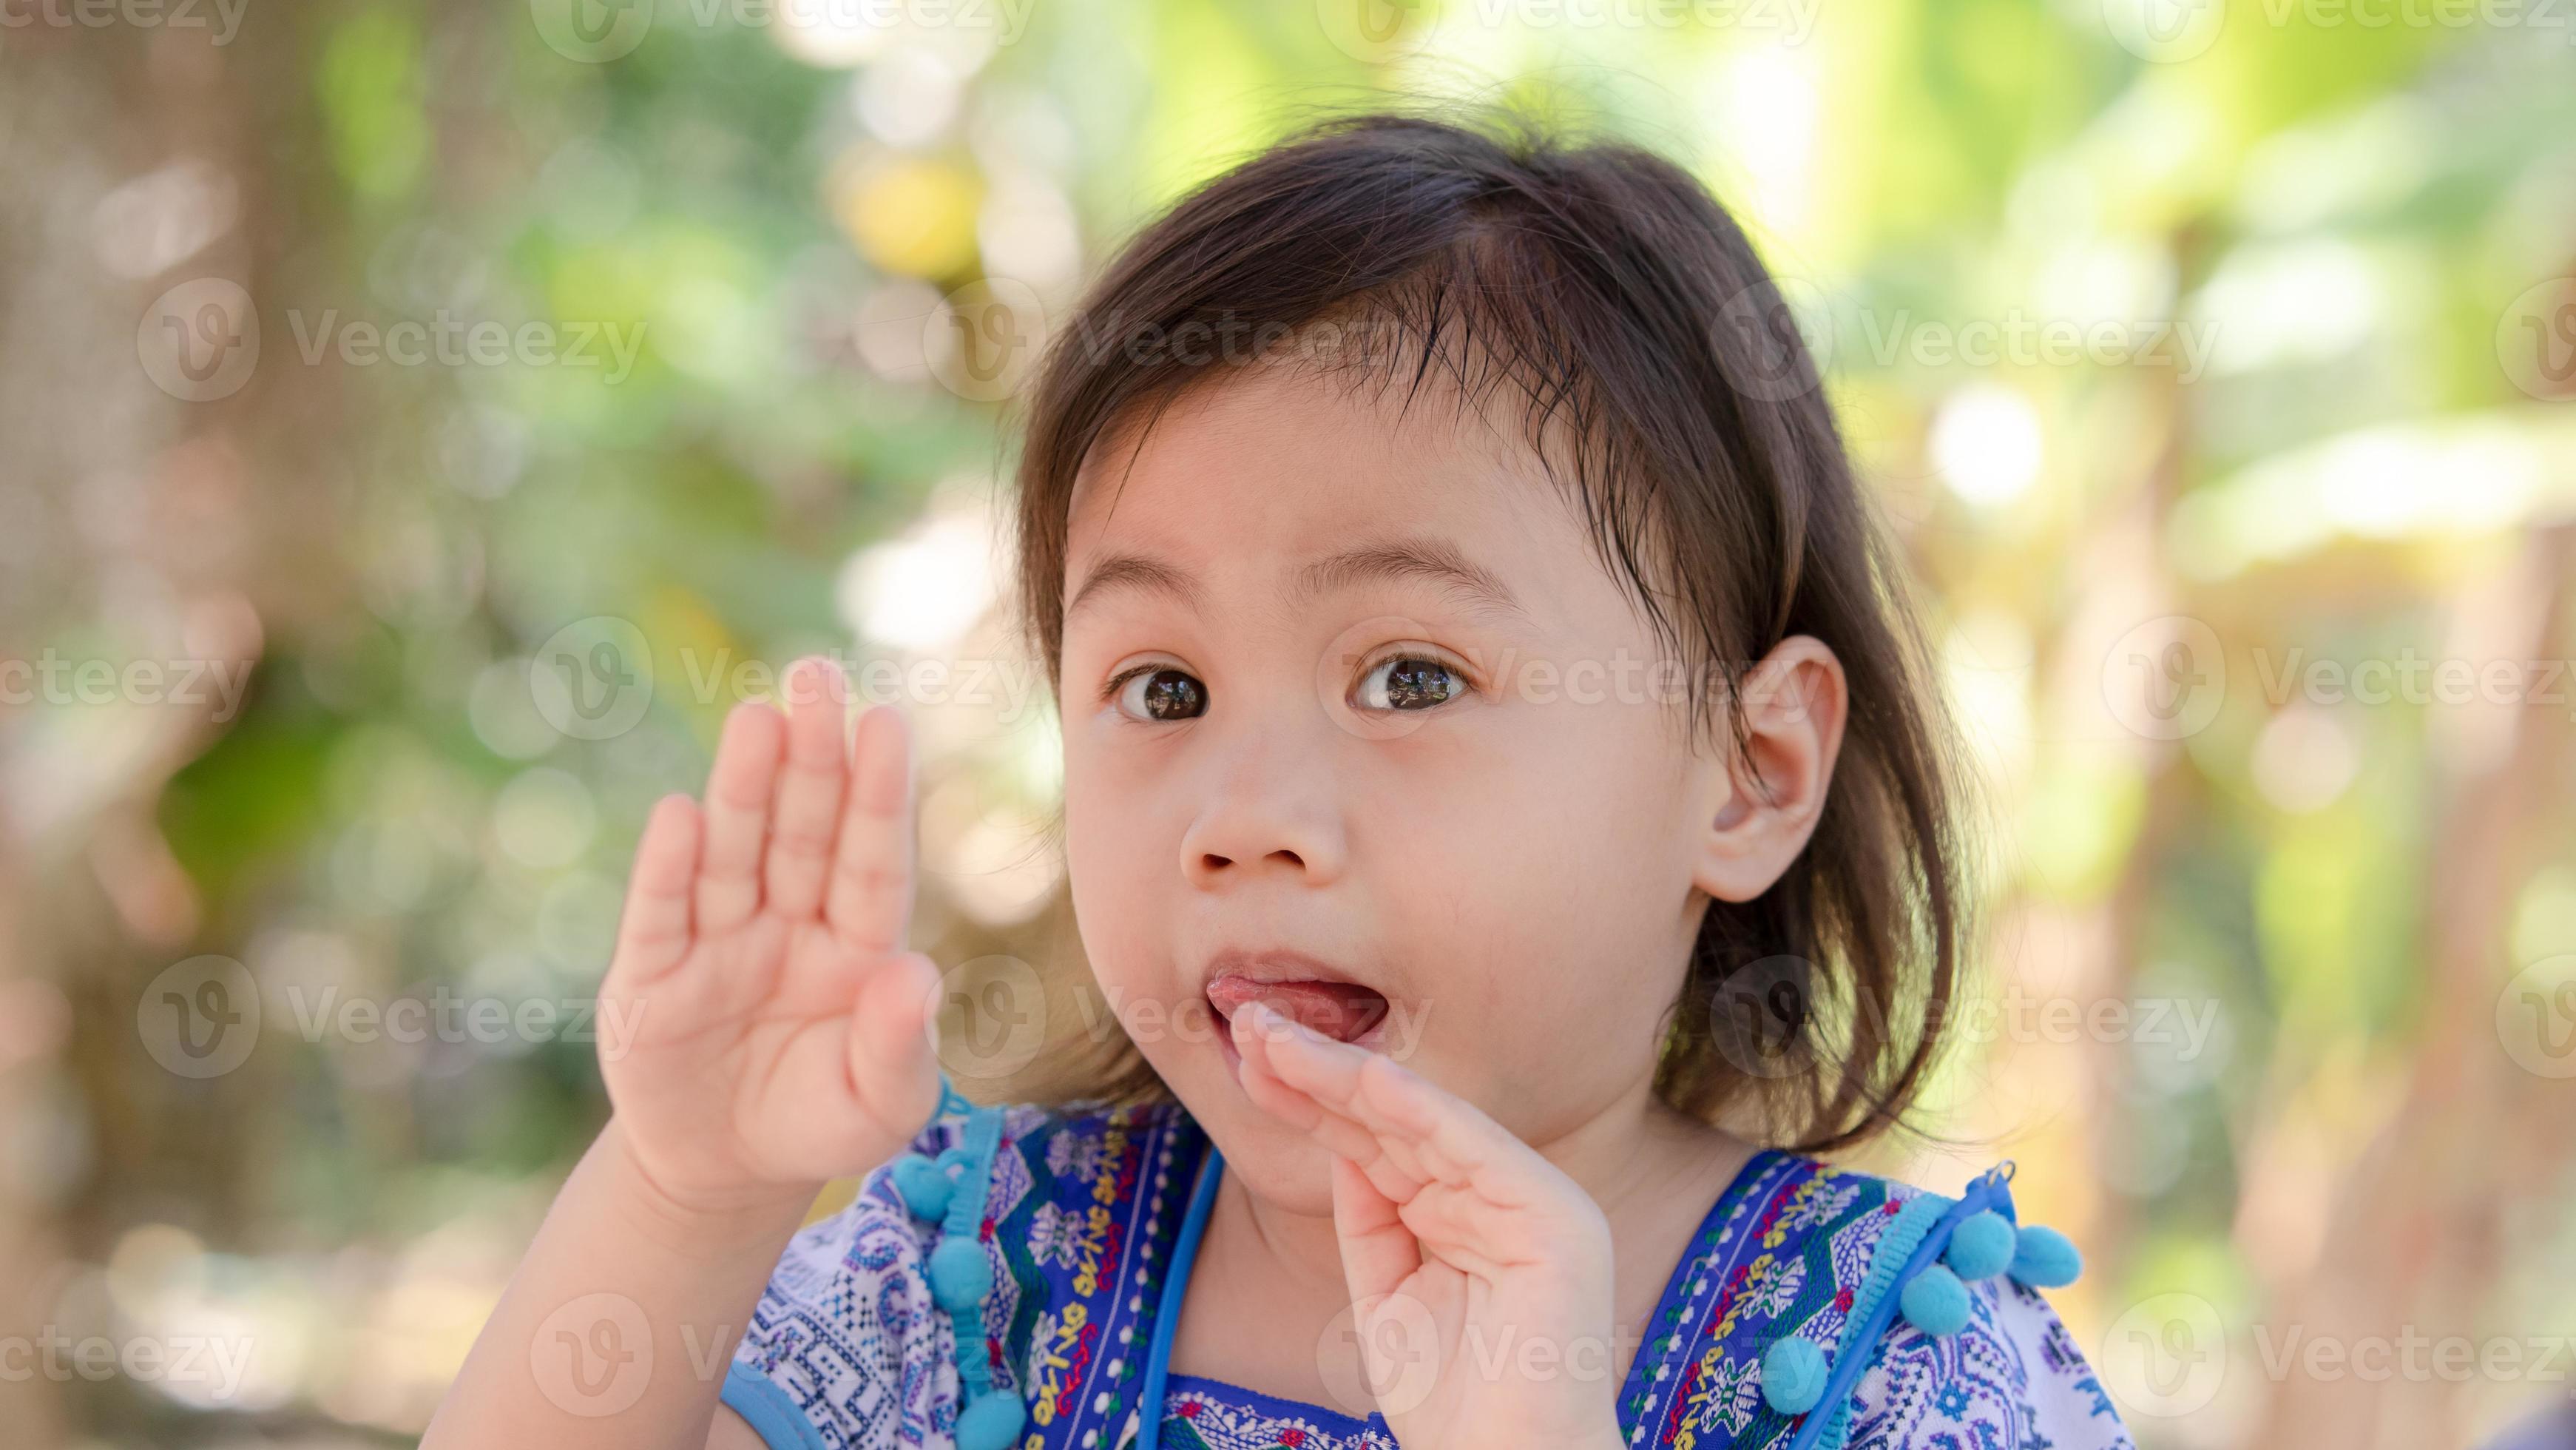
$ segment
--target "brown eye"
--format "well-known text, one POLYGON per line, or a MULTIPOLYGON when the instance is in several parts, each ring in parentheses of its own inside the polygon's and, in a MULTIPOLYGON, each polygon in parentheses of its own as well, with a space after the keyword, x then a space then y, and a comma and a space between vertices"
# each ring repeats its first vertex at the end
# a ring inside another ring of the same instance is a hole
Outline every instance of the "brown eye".
POLYGON ((1118 707, 1135 719, 1159 723, 1193 718, 1206 712, 1206 691, 1201 681, 1174 666, 1141 670, 1124 680, 1117 690, 1118 707))
POLYGON ((1447 702, 1465 692, 1464 680, 1445 662, 1428 656, 1402 655, 1388 659, 1371 668, 1362 678, 1354 702, 1358 708, 1373 710, 1424 710, 1447 702))

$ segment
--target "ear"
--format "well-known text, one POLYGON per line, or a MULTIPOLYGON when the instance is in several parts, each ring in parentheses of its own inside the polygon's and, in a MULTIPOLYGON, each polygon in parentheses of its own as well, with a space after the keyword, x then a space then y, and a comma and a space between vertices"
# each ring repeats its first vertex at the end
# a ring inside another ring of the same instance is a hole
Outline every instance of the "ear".
POLYGON ((1847 716, 1847 686, 1841 663, 1823 642, 1801 634, 1783 641, 1748 673, 1732 705, 1744 720, 1748 744, 1739 759, 1721 737, 1705 765, 1694 884, 1716 899, 1750 901, 1776 883, 1811 839, 1826 799, 1847 716))

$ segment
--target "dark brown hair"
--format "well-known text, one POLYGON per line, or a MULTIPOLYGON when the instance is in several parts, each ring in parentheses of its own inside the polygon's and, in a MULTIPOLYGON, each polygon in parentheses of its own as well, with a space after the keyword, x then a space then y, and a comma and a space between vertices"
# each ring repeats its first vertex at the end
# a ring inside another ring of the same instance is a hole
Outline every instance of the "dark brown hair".
MULTIPOLYGON (((1555 141, 1518 122, 1371 115, 1325 122, 1207 183, 1133 238, 1057 333, 1029 396, 1016 516, 1020 621, 1060 698, 1069 502, 1086 458, 1196 386, 1291 344, 1329 367, 1416 395, 1437 379, 1466 407, 1516 407, 1529 440, 1581 504, 1597 549, 1686 668, 1689 729, 1722 717, 1740 762, 1747 736, 1735 702, 1750 668, 1787 636, 1814 635, 1840 658, 1850 689, 1845 738, 1812 843, 1773 888, 1749 903, 1710 902, 1668 1024, 1655 1091, 1677 1110, 1816 1151, 1857 1143, 1892 1125, 1924 1084, 1968 936, 1955 798, 1960 776, 1893 547, 1856 483, 1810 356, 1749 241, 1703 187, 1670 162, 1626 144, 1555 141)), ((1168 1099, 1169 1091, 1123 1037, 1095 1084, 1112 1103, 1168 1099)))

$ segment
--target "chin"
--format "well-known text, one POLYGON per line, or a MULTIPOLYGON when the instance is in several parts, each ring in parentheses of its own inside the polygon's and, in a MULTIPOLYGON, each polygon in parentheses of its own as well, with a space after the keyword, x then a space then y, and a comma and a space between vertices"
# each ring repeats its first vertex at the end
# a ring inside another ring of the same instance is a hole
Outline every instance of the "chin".
POLYGON ((1231 1093, 1232 1101, 1221 1100, 1205 1112, 1194 1102, 1189 1110, 1225 1156, 1225 1172, 1269 1205, 1303 1215, 1332 1216, 1331 1152, 1301 1131, 1277 1120, 1244 1098, 1238 1085, 1223 1082, 1218 1089, 1231 1093))
POLYGON ((1285 1129, 1265 1129, 1264 1138, 1246 1147, 1247 1164, 1230 1153, 1225 1161, 1227 1174, 1242 1177, 1243 1185, 1266 1204, 1295 1214, 1328 1219, 1333 1215, 1329 1150, 1285 1129))

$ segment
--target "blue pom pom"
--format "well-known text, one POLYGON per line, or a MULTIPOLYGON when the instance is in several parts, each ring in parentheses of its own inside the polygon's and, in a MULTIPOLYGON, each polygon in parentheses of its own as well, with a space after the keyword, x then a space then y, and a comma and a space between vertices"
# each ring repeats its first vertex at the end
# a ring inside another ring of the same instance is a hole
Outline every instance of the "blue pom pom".
POLYGON ((894 1163, 891 1177, 908 1210, 916 1217, 927 1221, 943 1218, 954 1189, 954 1181, 930 1157, 916 1152, 906 1154, 894 1163))
POLYGON ((1988 1209, 1970 1216, 1954 1228, 1945 1251, 1945 1262, 1963 1280, 1980 1280, 2004 1272, 2013 1260, 2017 1236, 2013 1224, 1998 1213, 1988 1209))
POLYGON ((2078 1250, 2061 1232, 2042 1226, 2026 1226, 2019 1230, 2017 1245, 2009 1270, 2014 1279, 2035 1288, 2054 1288, 2072 1283, 2080 1276, 2082 1261, 2078 1250))
POLYGON ((970 1237, 948 1236, 934 1249, 928 1261, 928 1274, 934 1298, 942 1307, 953 1311, 970 1310, 976 1307, 993 1286, 993 1276, 989 1260, 978 1242, 970 1237))
POLYGON ((972 1163, 973 1155, 963 1146, 948 1148, 938 1155, 936 1162, 943 1170, 951 1168, 962 1168, 972 1163))
POLYGON ((1927 1335, 1953 1334, 1967 1324, 1970 1313, 1968 1292, 1958 1276, 1946 1267, 1935 1264, 1926 1267, 1904 1286, 1900 1298, 1900 1306, 1904 1319, 1927 1335))
POLYGON ((959 1417, 952 1436, 959 1450, 1005 1450, 1017 1436, 1025 1419, 1025 1409, 1017 1395, 995 1391, 976 1398, 959 1417))
POLYGON ((1776 1340, 1762 1353, 1760 1384, 1765 1400, 1774 1411, 1783 1415, 1801 1415, 1814 1407, 1821 1397, 1828 1378, 1827 1361, 1821 1348, 1810 1340, 1792 1337, 1776 1340))

